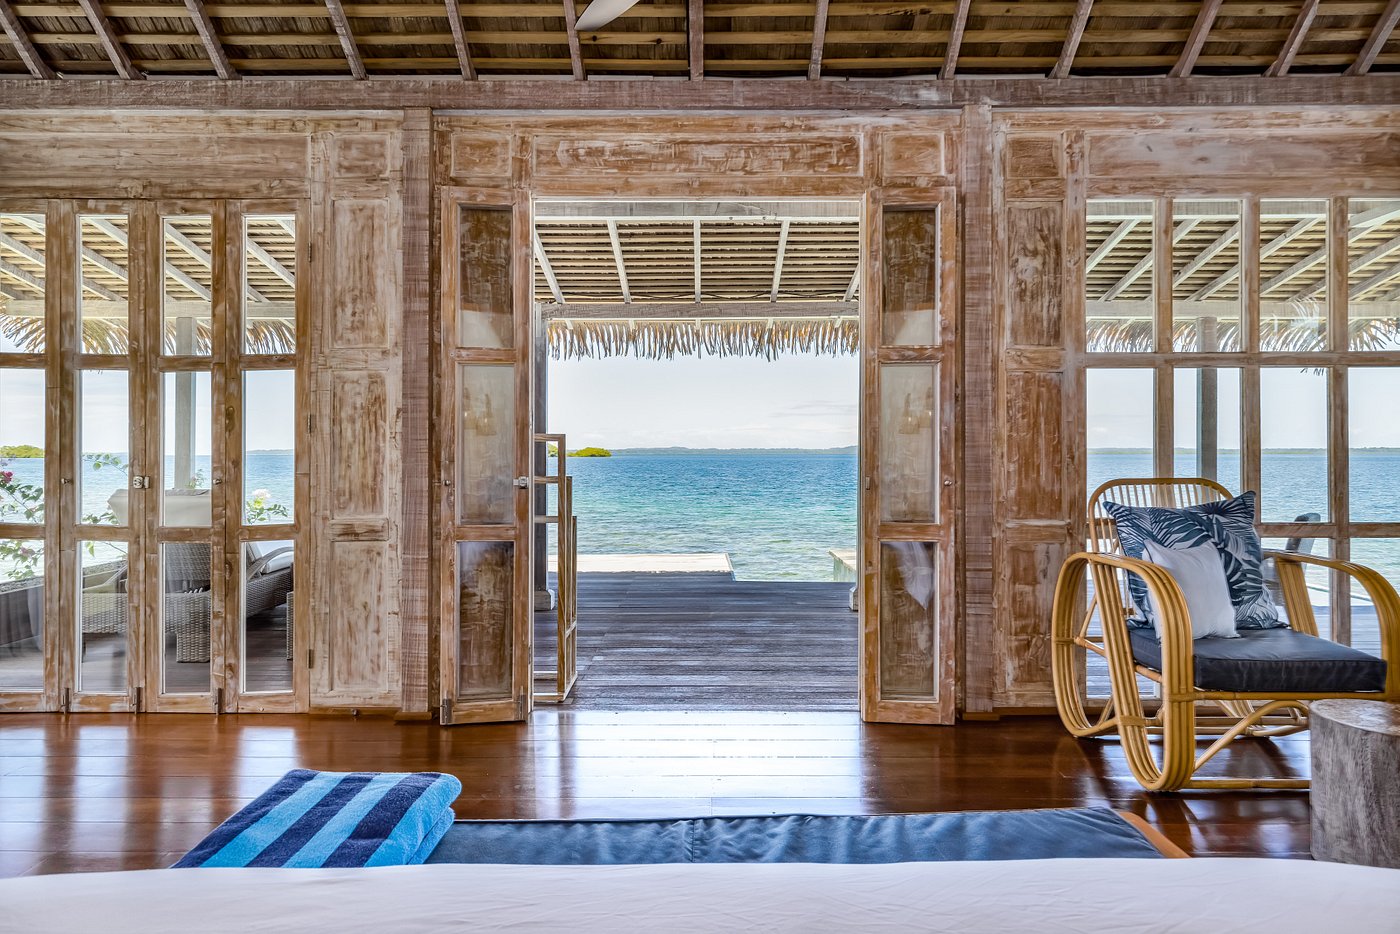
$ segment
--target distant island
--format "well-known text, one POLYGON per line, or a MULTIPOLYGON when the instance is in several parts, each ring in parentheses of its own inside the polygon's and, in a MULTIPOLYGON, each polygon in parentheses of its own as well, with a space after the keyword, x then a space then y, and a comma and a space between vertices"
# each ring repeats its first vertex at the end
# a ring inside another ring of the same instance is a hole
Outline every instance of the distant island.
POLYGON ((599 447, 585 447, 569 453, 571 457, 612 457, 612 452, 606 449, 599 447))
POLYGON ((32 445, 23 444, 19 445, 8 445, 0 446, 0 457, 23 459, 36 458, 44 458, 44 452, 42 448, 32 445))

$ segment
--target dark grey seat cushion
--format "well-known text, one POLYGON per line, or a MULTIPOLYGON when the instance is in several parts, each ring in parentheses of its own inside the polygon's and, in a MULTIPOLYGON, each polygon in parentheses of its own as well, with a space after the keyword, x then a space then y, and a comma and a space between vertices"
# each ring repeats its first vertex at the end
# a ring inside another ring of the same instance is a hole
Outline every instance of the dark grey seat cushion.
MULTIPOLYGON (((1194 641, 1195 687, 1208 690, 1289 694, 1293 693, 1383 691, 1387 668, 1386 661, 1361 651, 1290 629, 1240 630, 1240 639, 1207 638, 1194 641)), ((1139 664, 1160 671, 1162 652, 1153 630, 1132 629, 1130 635, 1134 658, 1139 664)))

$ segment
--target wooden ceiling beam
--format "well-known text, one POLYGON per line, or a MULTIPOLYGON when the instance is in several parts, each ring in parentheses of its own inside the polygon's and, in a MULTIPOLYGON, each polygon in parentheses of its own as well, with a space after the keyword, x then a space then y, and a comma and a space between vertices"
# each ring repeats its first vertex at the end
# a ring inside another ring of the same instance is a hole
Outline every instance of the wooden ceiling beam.
POLYGON ((1190 75, 1195 66, 1222 4, 1223 0, 1204 0, 1182 52, 1176 63, 1168 74, 1172 77, 1185 77, 1190 75))
POLYGON ((703 0, 688 0, 687 19, 687 44, 689 64, 689 76, 692 81, 703 80, 705 68, 704 33, 704 19, 703 0))
POLYGON ((791 219, 784 219, 781 226, 772 275, 772 280, 769 298, 770 302, 777 302, 790 230, 791 219))
POLYGON ((58 76, 40 56, 18 16, 7 0, 0 0, 0 24, 11 41, 24 64, 34 78, 44 80, 53 80, 58 76))
MULTIPOLYGON (((1102 296, 1102 301, 1112 301, 1135 282, 1152 267, 1156 251, 1150 248, 1134 267, 1112 285, 1102 296)), ((1185 221, 1177 226, 1172 233, 1172 243, 1175 244, 1185 237, 1201 221, 1193 218, 1185 221)))
POLYGON ((618 226, 616 220, 608 220, 607 225, 617 275, 624 303, 630 304, 632 300, 618 230, 618 226))
POLYGON ((572 75, 575 81, 586 81, 587 77, 581 48, 581 44, 577 27, 577 13, 575 0, 563 0, 564 15, 572 75))
POLYGON ((814 21, 811 46, 811 50, 807 76, 809 80, 818 80, 821 76, 822 63, 825 42, 830 0, 817 0, 814 15, 814 21))
POLYGON ((454 45, 457 55, 462 76, 465 80, 476 80, 478 76, 471 56, 465 34, 459 0, 445 0, 445 4, 454 45))
POLYGON ((1092 10, 1094 0, 1078 0, 1059 58, 1048 76, 1053 79, 1068 78, 1092 10))
POLYGON ((824 81, 776 81, 760 78, 710 79, 700 82, 646 80, 594 82, 533 78, 515 78, 468 83, 437 78, 390 78, 353 84, 337 78, 297 78, 217 83, 202 79, 167 79, 144 82, 91 78, 78 81, 43 81, 18 77, 0 79, 0 110, 184 108, 218 112, 235 110, 300 111, 426 107, 444 111, 514 111, 518 110, 664 112, 732 110, 807 111, 925 111, 984 104, 1026 109, 1097 108, 1140 108, 1210 107, 1233 109, 1266 106, 1301 107, 1393 107, 1400 98, 1400 76, 1372 72, 1364 81, 1338 76, 1229 77, 1153 78, 1080 77, 1071 82, 1051 82, 1039 77, 824 81))
POLYGON ((1356 60, 1344 73, 1349 76, 1357 76, 1366 74, 1374 63, 1382 48, 1386 45, 1400 18, 1400 0, 1391 0, 1377 20, 1373 29, 1358 55, 1356 60))
POLYGON ((367 80, 367 72, 348 20, 340 0, 323 0, 353 77, 358 80, 367 80))
POLYGON ((1140 221, 1140 218, 1130 218, 1120 223, 1104 240, 1087 259, 1084 270, 1086 274, 1095 268, 1111 253, 1113 249, 1135 229, 1140 221))
POLYGON ((224 80, 237 80, 240 76, 230 63, 220 41, 202 0, 185 0, 185 6, 191 17, 206 52, 219 77, 224 80))
MULTIPOLYGON (((1321 217, 1309 217, 1301 219, 1280 235, 1261 247, 1260 254, 1261 260, 1271 255, 1321 222, 1321 217)), ((1188 300, 1203 301, 1240 275, 1241 267, 1238 263, 1226 270, 1190 296, 1188 300)))
POLYGON ((1295 58, 1305 41, 1318 10, 1320 0, 1304 0, 1290 32, 1278 56, 1265 72, 1265 77, 1279 77, 1287 74, 1295 58))
POLYGON ((702 300, 702 251, 701 222, 696 218, 693 222, 693 259, 694 301, 699 304, 702 300))
POLYGON ((135 68, 126 52, 122 47, 101 5, 100 0, 77 0, 109 59, 119 75, 125 80, 138 80, 144 78, 143 74, 135 68))
POLYGON ((966 24, 970 8, 971 0, 958 0, 942 64, 940 68, 939 76, 940 80, 951 80, 955 75, 958 58, 966 29, 966 24))
POLYGON ((533 244, 536 258, 548 284, 555 302, 562 305, 565 301, 561 287, 544 246, 536 229, 532 234, 533 244))

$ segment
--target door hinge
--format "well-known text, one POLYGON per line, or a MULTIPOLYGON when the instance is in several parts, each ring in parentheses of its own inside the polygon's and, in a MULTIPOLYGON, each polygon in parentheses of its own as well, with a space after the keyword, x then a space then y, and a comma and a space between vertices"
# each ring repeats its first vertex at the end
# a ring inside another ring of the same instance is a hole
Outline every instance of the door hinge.
POLYGON ((223 688, 216 688, 213 693, 212 701, 215 714, 221 714, 223 709, 223 688))
POLYGON ((308 648, 307 653, 307 669, 314 669, 315 665, 315 659, 314 648, 308 648))
POLYGON ((315 422, 314 417, 314 413, 307 413, 307 429, 309 433, 314 433, 315 427, 314 429, 315 422))
POLYGON ((450 725, 452 721, 451 716, 452 710, 452 706, 449 699, 444 698, 441 703, 439 720, 441 725, 450 725))
POLYGON ((151 489, 151 478, 148 476, 136 475, 131 478, 131 485, 133 489, 151 489))
POLYGON ((64 688, 60 706, 60 711, 66 714, 71 712, 72 702, 72 688, 64 688))
POLYGON ((134 701, 133 712, 142 712, 144 709, 144 687, 139 685, 134 688, 134 701))

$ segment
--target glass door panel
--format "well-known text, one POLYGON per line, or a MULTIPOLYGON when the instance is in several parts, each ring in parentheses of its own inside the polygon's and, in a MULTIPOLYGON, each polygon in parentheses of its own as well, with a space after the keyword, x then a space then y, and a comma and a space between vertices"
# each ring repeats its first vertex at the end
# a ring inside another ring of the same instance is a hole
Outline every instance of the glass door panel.
POLYGON ((124 541, 90 541, 78 542, 79 567, 81 576, 77 601, 78 631, 75 642, 78 647, 76 691, 81 694, 126 694, 128 690, 129 654, 132 642, 129 547, 124 541))
POLYGON ((213 571, 212 548, 207 542, 171 542, 160 545, 161 633, 160 667, 161 671, 161 694, 166 695, 200 695, 209 693, 211 686, 213 571))
POLYGON ((207 527, 211 525, 212 455, 212 437, 211 375, 207 372, 167 372, 162 375, 163 444, 161 525, 187 527, 207 527))
POLYGON ((44 690, 45 628, 44 598, 45 584, 44 542, 40 539, 0 538, 0 693, 12 692, 19 693, 40 692, 44 690))
POLYGON ((169 355, 188 355, 207 356, 211 353, 213 288, 213 217, 207 214, 163 218, 161 294, 162 322, 162 353, 169 355))
POLYGON ((0 295, 4 296, 5 313, 0 319, 0 354, 27 353, 43 353, 46 348, 46 292, 48 273, 45 215, 40 212, 0 212, 0 269, 0 295))

